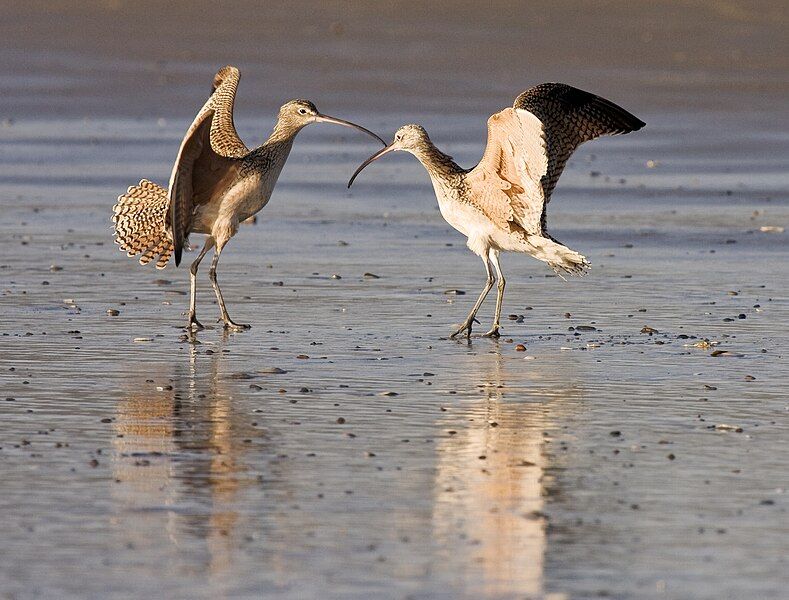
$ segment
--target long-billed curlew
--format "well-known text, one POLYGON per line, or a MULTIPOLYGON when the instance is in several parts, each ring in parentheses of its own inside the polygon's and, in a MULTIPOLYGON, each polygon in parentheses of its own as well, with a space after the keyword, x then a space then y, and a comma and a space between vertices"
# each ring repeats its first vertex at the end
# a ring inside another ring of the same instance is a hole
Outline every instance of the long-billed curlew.
POLYGON ((465 331, 469 338, 476 314, 495 281, 491 262, 498 277, 498 291, 493 326, 485 335, 491 337, 499 337, 500 315, 505 283, 499 261, 499 251, 523 252, 547 263, 557 273, 583 274, 590 265, 584 256, 564 246, 547 233, 546 209, 553 190, 569 157, 581 143, 606 135, 624 134, 641 129, 645 123, 615 104, 603 98, 562 83, 546 83, 528 89, 517 97, 512 108, 507 108, 489 117, 487 146, 480 162, 472 169, 463 169, 433 144, 422 126, 410 124, 399 128, 392 143, 362 163, 348 182, 349 188, 358 174, 370 163, 390 152, 400 150, 413 154, 427 170, 431 178, 442 216, 454 228, 468 237, 467 244, 470 250, 482 258, 487 272, 487 282, 466 320, 450 336, 454 337, 465 331))
POLYGON ((216 270, 221 251, 238 230, 239 223, 260 211, 268 202, 298 132, 309 123, 332 123, 358 129, 386 145, 380 137, 359 125, 319 113, 314 104, 306 100, 291 100, 280 108, 276 125, 267 141, 254 150, 248 149, 238 136, 233 123, 233 104, 240 76, 237 68, 227 65, 216 74, 211 95, 190 126, 181 144, 171 175, 168 190, 145 179, 119 197, 112 216, 117 242, 129 256, 141 255, 139 262, 144 265, 157 257, 156 268, 165 268, 173 252, 178 266, 190 232, 208 235, 202 249, 190 268, 191 293, 187 329, 204 329, 196 317, 196 276, 200 262, 211 248, 215 249, 209 275, 226 329, 241 330, 250 327, 233 322, 227 311, 217 279, 216 270))

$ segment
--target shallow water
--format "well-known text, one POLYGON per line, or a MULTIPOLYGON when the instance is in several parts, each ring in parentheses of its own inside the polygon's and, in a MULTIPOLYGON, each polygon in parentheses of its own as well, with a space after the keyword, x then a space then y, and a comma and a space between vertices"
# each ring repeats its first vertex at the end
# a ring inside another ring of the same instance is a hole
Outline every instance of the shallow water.
MULTIPOLYGON (((658 96, 636 92, 643 73, 622 68, 602 74, 596 92, 622 85, 648 127, 637 134, 594 142, 579 150, 561 179, 548 214, 552 234, 593 262, 589 276, 564 282, 528 256, 504 255, 507 279, 502 340, 448 340, 451 324, 462 320, 485 280, 483 266, 439 215, 427 176, 412 158, 395 155, 368 168, 349 192, 346 178, 374 148, 364 137, 326 126, 301 132, 270 205, 227 246, 218 273, 234 319, 254 325, 250 332, 226 335, 217 325, 190 342, 181 337, 189 282, 187 270, 142 268, 113 246, 108 214, 116 196, 143 176, 164 183, 191 109, 132 119, 133 109, 89 118, 27 112, 0 127, 0 476, 1 482, 0 597, 541 598, 781 598, 785 594, 789 531, 786 488, 789 295, 786 286, 787 233, 761 232, 760 227, 789 225, 789 133, 771 94, 744 111, 750 87, 732 85, 725 98, 707 95, 709 80, 690 77, 679 103, 665 81, 658 96)), ((355 109, 353 99, 337 91, 337 116, 354 119, 387 137, 400 124, 418 119, 462 165, 473 165, 484 149, 484 116, 508 103, 511 92, 477 83, 471 105, 443 111, 417 87, 406 98, 425 109, 394 112, 390 88, 367 90, 360 104, 379 99, 382 109, 355 109)), ((237 124, 244 140, 259 140, 272 121, 252 119, 249 104, 237 124)), ((197 313, 207 325, 219 314, 203 272, 197 313)), ((211 75, 193 65, 178 71, 186 81, 211 75)), ((491 297, 479 315, 485 332, 494 306, 491 297)), ((407 84, 419 78, 394 67, 407 84)), ((11 70, 10 82, 31 81, 11 70)))
MULTIPOLYGON (((786 448, 786 348, 785 234, 760 233, 761 224, 787 223, 787 202, 759 183, 787 177, 765 161, 766 178, 731 161, 732 195, 661 163, 663 155, 681 164, 681 149, 647 135, 603 141, 580 150, 551 207, 554 235, 589 255, 595 266, 587 278, 563 282, 526 257, 507 255, 505 315, 524 315, 523 322, 505 321, 503 340, 447 341, 450 323, 461 320, 482 281, 483 268, 437 213, 426 178, 415 163, 399 157, 370 169, 350 193, 341 183, 370 146, 325 127, 300 138, 270 207, 227 248, 219 272, 233 315, 254 325, 248 334, 203 331, 194 345, 181 341, 187 271, 142 269, 115 249, 109 237, 108 210, 114 194, 141 175, 165 178, 167 157, 184 124, 137 121, 61 122, 21 121, 4 131, 2 179, 7 208, 1 216, 4 414, 0 461, 4 484, 4 593, 15 598, 64 593, 106 597, 155 593, 178 597, 279 593, 286 597, 583 597, 603 594, 618 597, 767 597, 781 596, 787 530, 783 455, 786 448), (717 345, 707 349, 688 347, 703 338, 717 345), (681 190, 651 180, 685 181, 681 190), (638 333, 646 324, 660 333, 638 333)), ((205 322, 217 312, 204 281, 198 307, 205 322)), ((476 145, 461 146, 457 157, 472 161, 476 145)))

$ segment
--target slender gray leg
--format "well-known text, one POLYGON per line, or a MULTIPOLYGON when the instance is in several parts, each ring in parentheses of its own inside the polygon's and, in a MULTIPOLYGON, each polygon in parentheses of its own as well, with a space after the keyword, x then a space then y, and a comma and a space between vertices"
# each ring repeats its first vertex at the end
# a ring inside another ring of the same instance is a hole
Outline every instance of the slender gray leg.
POLYGON ((204 245, 198 256, 190 267, 190 306, 188 314, 188 321, 186 329, 197 331, 204 329, 204 327, 196 318, 196 277, 200 263, 209 250, 214 246, 214 238, 209 236, 206 240, 204 245))
POLYGON ((494 278, 488 258, 483 258, 487 275, 486 283, 484 288, 464 323, 449 336, 453 338, 465 331, 466 331, 466 337, 470 338, 472 330, 472 325, 475 320, 477 312, 481 306, 490 290, 492 289, 494 278))
POLYGON ((217 245, 215 251, 209 270, 209 277, 216 295, 225 329, 236 331, 241 331, 252 327, 246 324, 237 324, 231 319, 226 308, 222 293, 218 283, 216 271, 221 252, 223 246, 217 245))
POLYGON ((499 329, 502 304, 506 281, 503 275, 499 261, 499 251, 490 249, 489 254, 489 259, 492 262, 497 274, 497 296, 493 326, 485 335, 487 337, 500 337, 499 329))

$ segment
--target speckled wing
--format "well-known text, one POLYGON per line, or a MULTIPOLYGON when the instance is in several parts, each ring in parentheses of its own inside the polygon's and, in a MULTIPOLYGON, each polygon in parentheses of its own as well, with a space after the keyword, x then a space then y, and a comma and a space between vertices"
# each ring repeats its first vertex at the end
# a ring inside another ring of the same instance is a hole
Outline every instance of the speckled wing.
POLYGON ((210 138, 211 146, 214 152, 221 156, 231 158, 241 158, 247 155, 250 151, 240 139, 235 129, 233 117, 234 101, 240 77, 239 71, 236 67, 226 66, 217 72, 214 79, 213 92, 206 105, 210 104, 214 114, 211 124, 210 138))
MULTIPOLYGON (((239 138, 233 122, 233 110, 235 95, 240 77, 238 69, 230 65, 219 70, 214 79, 212 94, 201 109, 188 130, 181 144, 171 175, 169 185, 169 227, 172 233, 176 266, 180 263, 183 248, 190 232, 195 205, 195 163, 208 164, 216 174, 216 179, 222 179, 228 166, 248 154, 249 150, 239 138)), ((204 181, 207 176, 204 172, 199 175, 204 181)))
POLYGON ((512 108, 521 111, 527 111, 536 117, 542 124, 548 160, 547 170, 541 181, 547 205, 557 182, 570 156, 582 143, 607 135, 619 135, 639 130, 644 127, 645 123, 623 108, 604 98, 562 83, 544 83, 526 90, 516 98, 512 108))
POLYGON ((470 175, 478 171, 490 191, 485 199, 490 205, 502 204, 505 195, 511 213, 510 219, 529 233, 543 233, 546 227, 546 206, 568 159, 580 144, 602 136, 622 134, 640 129, 646 124, 614 103, 588 92, 560 83, 545 83, 529 89, 517 97, 512 108, 493 115, 488 122, 488 145, 482 160, 470 175), (501 193, 493 192, 497 186, 501 193))

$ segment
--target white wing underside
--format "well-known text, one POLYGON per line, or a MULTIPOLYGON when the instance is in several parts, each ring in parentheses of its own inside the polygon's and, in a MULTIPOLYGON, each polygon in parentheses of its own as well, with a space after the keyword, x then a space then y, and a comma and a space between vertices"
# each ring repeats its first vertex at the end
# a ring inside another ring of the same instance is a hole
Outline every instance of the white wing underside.
POLYGON ((543 124, 536 116, 526 110, 507 108, 491 116, 488 121, 488 137, 486 150, 480 162, 467 176, 470 188, 478 194, 476 200, 481 210, 497 225, 507 231, 522 229, 527 235, 538 235, 542 233, 542 217, 547 200, 542 182, 548 171, 549 159, 543 124))

